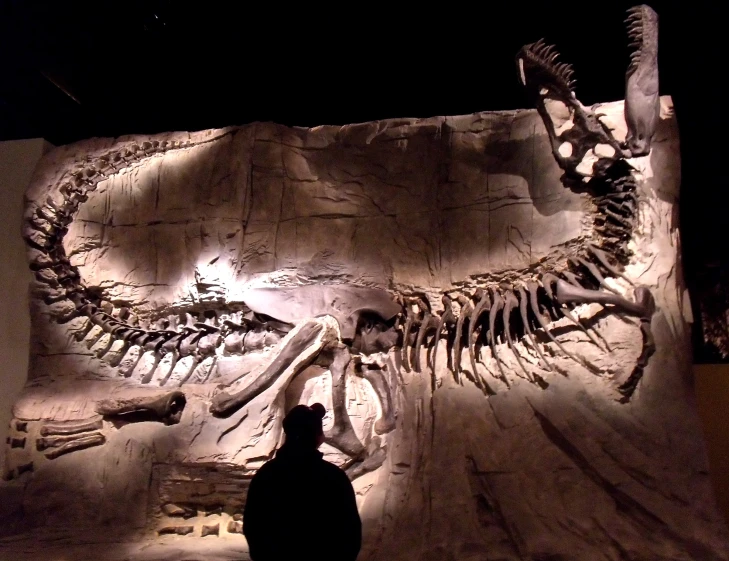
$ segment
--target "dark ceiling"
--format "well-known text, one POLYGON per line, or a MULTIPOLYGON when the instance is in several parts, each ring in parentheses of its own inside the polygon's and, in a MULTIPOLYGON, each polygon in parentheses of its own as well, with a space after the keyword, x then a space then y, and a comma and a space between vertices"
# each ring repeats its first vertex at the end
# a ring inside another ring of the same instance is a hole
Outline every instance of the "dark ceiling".
MULTIPOLYGON (((124 2, 55 0, 44 2, 0 0, 0 139, 41 136, 58 145, 87 137, 218 127, 268 119, 291 125, 341 124, 392 117, 447 115, 523 107, 527 104, 515 75, 514 56, 520 47, 543 36, 557 45, 565 61, 574 62, 580 99, 585 103, 621 99, 628 52, 623 20, 629 2, 534 2, 536 8, 522 2, 478 3, 475 7, 440 5, 395 15, 391 8, 379 14, 358 4, 342 4, 327 11, 306 7, 289 8, 278 4, 252 10, 251 3, 208 1, 191 3, 166 0, 128 0, 124 2)), ((689 15, 671 3, 653 3, 662 18, 662 91, 673 93, 683 60, 677 50, 686 20, 696 16, 694 7, 689 15)))
MULTIPOLYGON (((430 3, 397 12, 393 3, 380 11, 368 4, 340 3, 324 9, 312 4, 299 4, 204 1, 193 3, 164 0, 109 2, 0 0, 0 140, 41 136, 57 145, 89 137, 213 128, 266 119, 289 125, 341 124, 394 117, 424 117, 526 107, 527 103, 515 74, 514 56, 521 46, 542 37, 558 46, 564 61, 574 63, 578 97, 584 104, 622 99, 628 50, 623 19, 632 2, 614 1, 430 3)), ((705 272, 718 264, 729 272, 729 220, 726 216, 729 200, 720 133, 727 131, 723 92, 718 86, 726 67, 723 2, 701 1, 651 2, 661 19, 660 46, 661 92, 674 98, 681 133, 683 174, 681 214, 686 274, 690 282, 699 282, 705 272)))

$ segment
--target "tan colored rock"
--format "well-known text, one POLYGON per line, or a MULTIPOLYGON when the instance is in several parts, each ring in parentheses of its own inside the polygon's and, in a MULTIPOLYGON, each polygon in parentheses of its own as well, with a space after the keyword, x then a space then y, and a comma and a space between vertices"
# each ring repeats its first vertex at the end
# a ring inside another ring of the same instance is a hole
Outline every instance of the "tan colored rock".
MULTIPOLYGON (((590 195, 563 186, 540 119, 532 110, 299 129, 264 123, 200 133, 170 133, 148 138, 96 139, 55 150, 46 157, 27 193, 27 217, 71 199, 62 192, 79 182, 84 193, 61 244, 70 262, 51 272, 40 249, 30 249, 30 258, 45 272, 36 276, 30 382, 13 410, 28 443, 35 443, 45 422, 81 422, 95 416, 100 402, 123 403, 179 389, 187 402, 177 424, 103 422, 105 444, 48 460, 34 445, 10 450, 13 504, 20 503, 38 538, 60 526, 77 537, 80 526, 113 524, 135 532, 135 541, 150 545, 161 534, 185 535, 192 544, 203 536, 242 541, 240 516, 251 477, 282 441, 281 417, 295 403, 323 402, 329 410, 324 429, 333 430, 335 356, 353 355, 344 368, 344 408, 363 457, 355 458, 330 443, 321 448, 329 460, 350 469, 364 524, 363 559, 666 559, 729 559, 729 536, 713 504, 689 377, 690 355, 678 245, 679 136, 667 97, 650 156, 631 160, 639 184, 640 212, 623 278, 607 278, 606 285, 631 300, 631 282, 649 287, 658 307, 651 324, 657 348, 632 399, 623 404, 618 387, 627 380, 643 348, 639 320, 592 303, 575 307, 587 331, 563 319, 549 323, 557 343, 594 371, 567 356, 538 328, 536 346, 556 367, 547 372, 533 346, 515 331, 514 352, 505 340, 495 342, 500 364, 487 344, 480 348, 474 373, 467 350, 462 353, 458 378, 448 367, 445 333, 434 352, 437 367, 432 372, 423 348, 421 373, 407 367, 399 348, 380 353, 360 353, 342 328, 368 318, 351 294, 376 294, 380 309, 394 307, 388 320, 403 326, 402 306, 422 295, 438 318, 448 294, 455 325, 462 311, 456 296, 470 297, 477 288, 516 285, 565 266, 567 254, 592 240, 597 206, 590 195), (307 326, 315 333, 307 347, 281 367, 276 380, 224 415, 210 414, 225 396, 246 395, 307 326), (75 268, 94 303, 75 318, 79 298, 61 280, 75 268), (538 373, 543 384, 527 382, 515 352, 529 373, 538 373), (295 297, 272 300, 269 290, 282 287, 295 297), (390 394, 383 399, 372 380, 384 380, 390 394), (496 394, 488 397, 473 381, 486 381, 496 394), (90 185, 86 179, 102 171, 110 178, 90 185), (385 402, 395 409, 386 423, 385 402)), ((625 136, 622 102, 599 107, 619 141, 625 136)), ((39 246, 50 238, 34 227, 26 236, 39 246)), ((21 509, 6 508, 16 530, 21 509)))

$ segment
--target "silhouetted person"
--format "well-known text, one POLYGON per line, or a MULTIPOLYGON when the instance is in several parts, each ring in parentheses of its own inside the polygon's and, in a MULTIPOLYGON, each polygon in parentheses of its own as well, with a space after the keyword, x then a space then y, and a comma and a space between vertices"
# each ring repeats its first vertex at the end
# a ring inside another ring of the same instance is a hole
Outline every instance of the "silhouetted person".
POLYGON ((344 471, 323 459, 323 454, 317 450, 324 440, 322 422, 325 412, 324 406, 317 403, 311 406, 297 405, 287 414, 283 422, 286 440, 273 459, 262 466, 251 481, 244 511, 244 531, 253 561, 355 561, 361 546, 361 523, 352 486, 344 471))

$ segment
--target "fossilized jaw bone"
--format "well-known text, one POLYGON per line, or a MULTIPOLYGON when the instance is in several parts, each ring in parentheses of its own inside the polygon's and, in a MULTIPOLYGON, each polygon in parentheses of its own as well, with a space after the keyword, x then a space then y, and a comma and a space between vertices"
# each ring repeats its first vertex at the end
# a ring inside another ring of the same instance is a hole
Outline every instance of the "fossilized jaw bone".
POLYGON ((631 43, 634 48, 626 75, 625 106, 625 116, 628 132, 626 137, 625 146, 634 157, 647 155, 650 151, 652 141, 659 118, 660 109, 658 65, 658 14, 646 4, 630 8, 626 22, 631 43))

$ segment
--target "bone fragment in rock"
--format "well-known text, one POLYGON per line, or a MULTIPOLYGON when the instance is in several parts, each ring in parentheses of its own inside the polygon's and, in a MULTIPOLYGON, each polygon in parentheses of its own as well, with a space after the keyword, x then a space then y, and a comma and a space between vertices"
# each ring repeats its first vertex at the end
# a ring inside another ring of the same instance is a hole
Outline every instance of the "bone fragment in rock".
POLYGON ((223 505, 205 505, 202 510, 202 515, 205 516, 217 515, 222 514, 224 509, 223 505))
POLYGON ((533 383, 533 378, 522 362, 520 355, 513 342, 511 335, 510 320, 513 310, 517 308, 518 304, 518 300, 511 290, 507 290, 505 294, 503 310, 503 321, 505 334, 508 345, 514 356, 519 366, 525 374, 527 380, 533 383))
POLYGON ((35 467, 32 461, 26 463, 20 464, 15 468, 14 472, 10 471, 7 475, 6 479, 12 479, 15 477, 19 477, 25 473, 30 473, 34 472, 35 467))
POLYGON ((28 431, 28 422, 26 421, 15 420, 14 425, 15 432, 16 431, 22 433, 27 433, 28 431))
POLYGON ((529 322, 528 313, 528 298, 523 286, 519 285, 517 289, 519 296, 519 303, 520 315, 525 331, 525 335, 531 345, 535 350, 541 359, 548 371, 552 371, 552 366, 543 354, 540 347, 535 340, 533 336, 529 322))
POLYGON ((213 524, 206 524, 202 526, 201 532, 201 536, 203 537, 211 535, 218 536, 219 532, 220 525, 218 522, 213 524))
POLYGON ((396 415, 390 386, 382 370, 378 369, 371 369, 364 367, 363 376, 372 386, 379 400, 382 410, 382 417, 375 422, 374 429, 377 434, 384 434, 391 431, 395 428, 396 415))
POLYGON ((363 475, 379 468, 384 462, 386 458, 386 450, 381 447, 370 453, 363 460, 355 462, 345 470, 350 480, 354 480, 363 475))
POLYGON ((187 505, 180 505, 172 503, 167 503, 162 506, 162 512, 166 515, 172 517, 181 517, 187 519, 197 516, 197 509, 187 505))
MULTIPOLYGON (((310 322, 302 326, 286 344, 266 370, 253 382, 240 391, 232 395, 225 392, 219 393, 213 398, 210 410, 215 416, 226 416, 241 408, 258 395, 273 385, 275 381, 304 351, 314 343, 323 329, 321 324, 314 322, 310 322)), ((300 365, 301 369, 306 365, 300 365)))
POLYGON ((127 398, 113 398, 99 401, 96 406, 96 412, 106 417, 112 417, 130 421, 153 421, 162 422, 167 425, 178 424, 186 404, 186 398, 184 393, 180 391, 172 391, 161 395, 157 394, 150 396, 142 396, 127 398))
POLYGON ((186 525, 184 526, 166 526, 158 530, 158 535, 168 535, 173 534, 182 536, 192 534, 194 531, 194 525, 186 525))
POLYGON ((364 447, 356 435, 347 411, 346 382, 346 371, 351 359, 350 351, 346 346, 342 345, 333 350, 331 363, 329 367, 332 380, 332 400, 334 425, 325 435, 326 442, 352 457, 358 458, 364 453, 364 447))
POLYGON ((500 373, 500 377, 507 387, 511 387, 505 375, 501 361, 496 350, 497 338, 496 331, 496 322, 498 314, 504 307, 504 301, 499 292, 494 290, 493 302, 489 311, 489 331, 487 337, 492 354, 497 364, 500 373))
POLYGON ((40 430, 41 436, 60 435, 72 435, 101 429, 103 425, 102 419, 99 418, 80 422, 58 423, 48 423, 43 425, 40 430))
POLYGON ((94 436, 102 434, 97 431, 92 431, 94 432, 85 433, 81 435, 77 434, 48 436, 46 437, 41 437, 36 440, 36 450, 41 451, 51 448, 57 448, 67 443, 76 441, 82 436, 94 436))
MULTIPOLYGON (((612 293, 575 287, 560 279, 556 282, 556 298, 559 303, 598 303, 604 305, 608 304, 616 307, 628 313, 641 317, 645 317, 647 313, 652 314, 653 311, 648 304, 639 301, 631 302, 621 296, 612 293)), ((638 289, 636 289, 636 297, 638 294, 638 289)))
POLYGON ((233 520, 229 520, 227 528, 227 532, 231 534, 243 534, 243 525, 242 521, 233 520))
POLYGON ((435 372, 436 366, 436 360, 439 340, 444 327, 449 330, 453 326, 455 325, 456 321, 452 308, 451 300, 447 295, 443 295, 442 302, 444 309, 438 322, 436 329, 432 353, 432 362, 431 367, 433 372, 435 372))
POLYGON ((72 452, 104 444, 105 438, 103 434, 97 433, 89 435, 82 435, 75 439, 49 451, 44 455, 50 459, 54 459, 62 455, 72 452))
POLYGON ((12 449, 13 448, 24 448, 26 443, 26 438, 24 437, 9 437, 9 443, 12 449))

